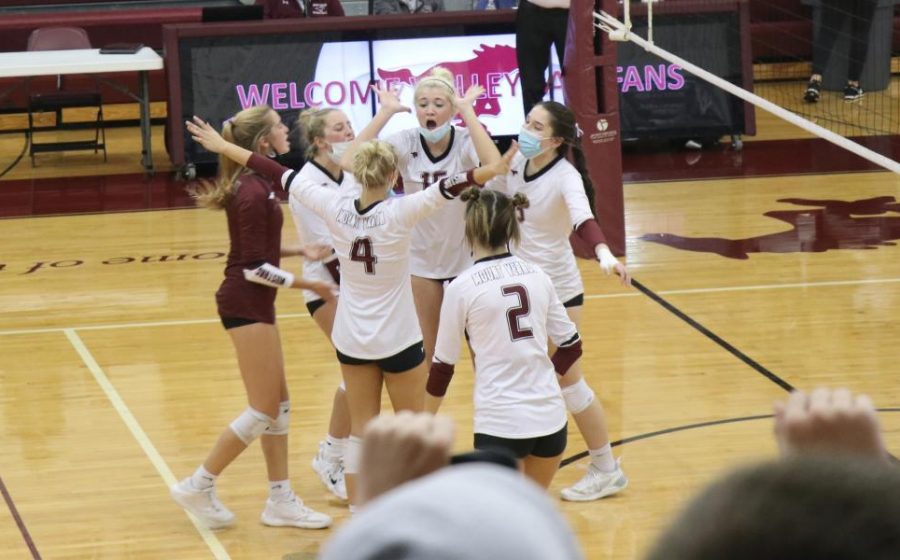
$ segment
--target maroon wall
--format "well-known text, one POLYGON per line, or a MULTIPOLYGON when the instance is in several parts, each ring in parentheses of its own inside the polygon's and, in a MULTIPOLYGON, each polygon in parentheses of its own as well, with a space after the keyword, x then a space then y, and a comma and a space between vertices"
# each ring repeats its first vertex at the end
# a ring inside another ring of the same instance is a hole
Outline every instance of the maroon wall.
MULTIPOLYGON (((135 9, 107 11, 47 12, 19 15, 5 15, 0 18, 0 52, 25 51, 29 34, 36 28, 52 26, 78 26, 86 30, 94 47, 117 42, 142 43, 162 52, 162 25, 170 23, 191 23, 201 21, 201 9, 197 7, 185 8, 135 9)), ((166 101, 167 95, 164 71, 152 71, 150 75, 150 91, 152 101, 166 101)), ((25 89, 18 89, 0 102, 0 109, 20 108, 25 106, 25 89)), ((127 87, 132 91, 138 91, 138 78, 136 73, 121 73, 104 76, 127 87)), ((129 96, 103 85, 104 100, 108 103, 124 103, 133 101, 129 96)), ((95 81, 89 76, 74 75, 66 78, 68 87, 93 87, 95 81)), ((33 79, 32 83, 35 88, 46 89, 54 87, 56 77, 42 77, 33 79)), ((0 79, 0 91, 19 83, 22 79, 0 79)))

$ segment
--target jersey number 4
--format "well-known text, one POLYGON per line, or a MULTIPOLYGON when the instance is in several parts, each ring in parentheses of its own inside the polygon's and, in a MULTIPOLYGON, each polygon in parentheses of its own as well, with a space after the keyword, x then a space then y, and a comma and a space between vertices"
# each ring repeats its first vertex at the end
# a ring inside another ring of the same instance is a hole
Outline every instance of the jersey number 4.
POLYGON ((370 237, 359 237, 353 240, 350 252, 350 260, 356 262, 360 262, 364 263, 365 271, 368 274, 375 274, 375 265, 378 260, 374 253, 370 237))
POLYGON ((519 319, 528 316, 530 312, 530 307, 527 289, 523 285, 517 284, 502 287, 501 291, 504 296, 516 296, 519 304, 507 310, 506 317, 511 339, 514 341, 533 337, 533 332, 531 328, 523 327, 519 324, 519 319))

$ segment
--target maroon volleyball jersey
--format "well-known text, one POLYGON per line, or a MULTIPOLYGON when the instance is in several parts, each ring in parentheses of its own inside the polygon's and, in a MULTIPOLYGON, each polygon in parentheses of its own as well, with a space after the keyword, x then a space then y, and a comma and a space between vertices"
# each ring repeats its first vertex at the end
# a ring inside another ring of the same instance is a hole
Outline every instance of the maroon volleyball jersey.
POLYGON ((247 319, 271 324, 275 322, 274 303, 277 289, 246 281, 242 270, 254 268, 265 262, 279 267, 283 219, 282 209, 269 181, 254 173, 241 176, 234 196, 226 208, 230 242, 230 249, 224 274, 225 278, 216 294, 219 315, 223 317, 247 319))

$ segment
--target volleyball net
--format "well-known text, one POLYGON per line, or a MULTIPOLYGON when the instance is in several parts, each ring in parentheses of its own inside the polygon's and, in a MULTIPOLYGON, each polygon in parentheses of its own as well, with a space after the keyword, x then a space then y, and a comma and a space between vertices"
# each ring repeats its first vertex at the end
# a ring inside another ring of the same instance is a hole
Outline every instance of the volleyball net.
MULTIPOLYGON (((621 111, 624 116, 653 106, 657 90, 679 87, 688 90, 684 99, 699 107, 698 114, 715 116, 745 102, 773 115, 811 135, 833 143, 897 174, 900 167, 893 154, 900 150, 900 80, 891 74, 893 7, 878 7, 878 0, 812 0, 812 9, 781 0, 753 0, 755 24, 751 40, 747 7, 740 17, 722 15, 741 6, 745 0, 667 0, 652 2, 618 4, 619 15, 600 10, 593 11, 593 25, 618 44, 618 77, 623 103, 636 103, 635 111, 621 111), (662 64, 634 68, 624 63, 634 51, 653 54, 662 64), (752 70, 740 72, 740 49, 750 50, 752 41, 752 70), (811 77, 818 73, 814 94, 808 91, 811 77), (694 87, 698 80, 704 81, 704 87, 694 87)), ((796 137, 798 132, 790 127, 783 127, 796 137)))

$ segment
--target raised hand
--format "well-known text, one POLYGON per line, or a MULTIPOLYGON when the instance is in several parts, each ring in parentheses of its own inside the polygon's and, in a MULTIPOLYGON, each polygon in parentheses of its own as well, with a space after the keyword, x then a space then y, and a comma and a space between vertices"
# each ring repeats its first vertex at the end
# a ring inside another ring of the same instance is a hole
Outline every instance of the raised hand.
POLYGON ((201 145, 209 151, 218 154, 224 151, 228 143, 209 123, 196 116, 190 121, 185 121, 185 125, 193 140, 201 145))
POLYGON ((471 107, 475 101, 477 99, 483 95, 485 91, 484 87, 478 84, 472 84, 466 91, 463 97, 455 96, 454 101, 455 106, 460 110, 467 107, 471 107))
POLYGON ((497 167, 496 171, 497 171, 496 175, 504 175, 510 172, 511 162, 518 151, 519 146, 516 140, 513 140, 510 145, 507 151, 502 155, 500 160, 494 165, 497 167))
POLYGON ((448 464, 454 437, 454 423, 447 417, 403 411, 393 416, 381 415, 370 421, 365 430, 359 470, 360 504, 365 503, 402 484, 431 473, 448 464))
POLYGON ((398 95, 398 91, 391 88, 381 88, 376 85, 375 90, 381 108, 391 114, 406 112, 411 112, 411 109, 400 102, 398 95))
POLYGON ((775 403, 775 438, 783 455, 804 452, 851 453, 883 459, 888 458, 881 429, 873 403, 867 395, 854 395, 846 388, 832 389, 819 388, 809 393, 794 391, 785 402, 775 403))

